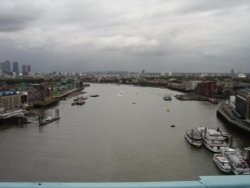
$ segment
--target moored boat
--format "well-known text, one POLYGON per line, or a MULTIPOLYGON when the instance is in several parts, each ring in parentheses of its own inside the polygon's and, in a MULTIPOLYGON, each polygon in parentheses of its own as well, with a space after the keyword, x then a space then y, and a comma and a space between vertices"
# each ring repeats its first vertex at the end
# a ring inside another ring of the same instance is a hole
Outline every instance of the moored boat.
POLYGON ((202 135, 200 131, 196 128, 196 129, 187 130, 184 135, 185 139, 192 145, 197 147, 201 147, 202 145, 202 135))
POLYGON ((226 149, 229 148, 229 143, 227 142, 227 138, 222 135, 221 133, 214 129, 210 129, 206 128, 205 129, 202 133, 203 144, 207 147, 206 148, 213 152, 217 153, 221 152, 226 149))
POLYGON ((247 163, 243 158, 240 153, 235 150, 231 148, 229 148, 223 151, 223 152, 226 157, 227 157, 232 168, 233 173, 236 175, 249 175, 250 173, 249 167, 247 163))
POLYGON ((228 159, 222 154, 214 154, 213 159, 214 162, 221 171, 226 173, 230 173, 232 169, 228 159))

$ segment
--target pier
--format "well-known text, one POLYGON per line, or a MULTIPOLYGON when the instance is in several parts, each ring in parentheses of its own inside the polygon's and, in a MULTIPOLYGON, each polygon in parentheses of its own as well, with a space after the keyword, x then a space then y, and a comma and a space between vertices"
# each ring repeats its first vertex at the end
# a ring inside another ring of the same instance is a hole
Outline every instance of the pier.
POLYGON ((24 123, 26 120, 25 115, 25 111, 22 109, 18 109, 14 110, 5 112, 1 112, 0 115, 0 123, 2 124, 11 123, 15 122, 13 123, 24 123))
POLYGON ((44 115, 42 115, 42 118, 40 115, 39 120, 39 126, 44 126, 48 124, 54 122, 52 121, 56 121, 60 119, 59 113, 59 109, 56 109, 55 112, 55 117, 47 117, 44 121, 43 119, 44 115))

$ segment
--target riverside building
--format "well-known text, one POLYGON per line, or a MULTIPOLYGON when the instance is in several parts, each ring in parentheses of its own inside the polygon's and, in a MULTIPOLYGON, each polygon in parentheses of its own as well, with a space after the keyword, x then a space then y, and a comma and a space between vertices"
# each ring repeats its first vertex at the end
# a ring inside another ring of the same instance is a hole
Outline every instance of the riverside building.
POLYGON ((5 91, 0 91, 0 107, 1 111, 10 111, 18 109, 20 109, 21 105, 21 99, 20 95, 15 92, 17 91, 11 91, 7 90, 5 91))
POLYGON ((245 89, 243 90, 239 90, 236 95, 235 104, 235 109, 238 114, 244 119, 245 119, 249 120, 250 118, 250 89, 245 89))

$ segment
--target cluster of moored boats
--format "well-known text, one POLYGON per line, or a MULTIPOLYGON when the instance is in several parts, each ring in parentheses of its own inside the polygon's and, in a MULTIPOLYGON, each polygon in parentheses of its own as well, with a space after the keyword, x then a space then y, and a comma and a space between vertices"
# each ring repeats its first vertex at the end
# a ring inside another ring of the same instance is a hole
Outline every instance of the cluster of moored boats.
POLYGON ((213 152, 215 153, 213 157, 213 160, 217 166, 222 172, 229 173, 232 171, 235 175, 244 174, 250 174, 249 166, 250 164, 250 147, 245 149, 242 156, 240 151, 236 149, 232 149, 229 144, 230 138, 227 134, 219 129, 213 129, 205 127, 198 127, 198 128, 187 130, 184 135, 185 139, 192 145, 197 147, 201 147, 203 145, 208 149, 213 152))
POLYGON ((73 100, 72 106, 77 105, 81 105, 85 104, 85 99, 86 101, 87 97, 79 96, 73 100))

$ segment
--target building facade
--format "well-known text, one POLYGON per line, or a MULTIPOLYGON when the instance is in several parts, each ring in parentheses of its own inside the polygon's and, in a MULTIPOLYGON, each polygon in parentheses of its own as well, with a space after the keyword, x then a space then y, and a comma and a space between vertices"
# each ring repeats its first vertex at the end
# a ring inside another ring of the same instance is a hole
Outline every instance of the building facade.
POLYGON ((1 111, 7 112, 5 111, 10 111, 18 109, 20 109, 22 105, 21 100, 21 96, 14 91, 4 90, 6 91, 0 91, 0 107, 1 111))
POLYGON ((250 119, 250 89, 243 89, 245 90, 241 90, 237 91, 235 102, 235 109, 237 112, 238 113, 242 116, 242 118, 246 119, 250 119))
POLYGON ((13 67, 12 71, 17 75, 19 74, 19 66, 18 62, 13 62, 13 67))
POLYGON ((216 81, 206 81, 198 83, 195 89, 195 91, 199 94, 210 97, 215 97, 217 94, 217 90, 216 81))
POLYGON ((26 76, 30 75, 31 71, 31 66, 29 65, 22 65, 22 73, 25 77, 26 76))

